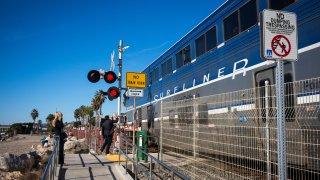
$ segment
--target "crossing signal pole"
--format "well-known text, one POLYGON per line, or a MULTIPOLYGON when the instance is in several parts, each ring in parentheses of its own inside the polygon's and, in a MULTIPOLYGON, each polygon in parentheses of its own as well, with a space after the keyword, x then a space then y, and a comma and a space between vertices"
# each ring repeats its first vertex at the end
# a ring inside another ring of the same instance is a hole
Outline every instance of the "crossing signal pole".
MULTIPOLYGON (((119 56, 119 65, 118 63, 119 71, 118 76, 112 71, 111 70, 106 72, 103 70, 92 70, 88 73, 87 77, 89 81, 93 83, 97 83, 100 79, 104 79, 105 81, 106 82, 110 84, 116 82, 114 81, 118 80, 118 87, 114 86, 110 87, 107 92, 104 92, 103 94, 108 96, 108 99, 112 101, 114 99, 118 98, 118 116, 121 116, 121 91, 123 90, 122 85, 122 54, 125 50, 129 48, 129 46, 127 46, 123 47, 123 42, 124 41, 120 40, 118 48, 119 56)), ((112 57, 112 62, 113 60, 113 55, 112 57)))
MULTIPOLYGON (((119 66, 118 82, 119 84, 118 86, 120 91, 121 94, 122 86, 122 54, 125 50, 129 48, 129 46, 127 46, 123 47, 123 40, 120 40, 119 43, 118 50, 119 54, 118 58, 119 62, 118 66, 119 66)), ((121 116, 121 96, 119 96, 118 101, 118 116, 121 116)))
MULTIPOLYGON (((124 41, 120 40, 118 48, 119 56, 118 55, 119 63, 118 65, 119 67, 118 82, 119 86, 118 84, 119 88, 120 92, 121 92, 122 86, 122 54, 124 50, 122 46, 123 46, 123 42, 124 41)), ((119 96, 118 101, 118 115, 120 118, 121 112, 121 96, 119 96)))

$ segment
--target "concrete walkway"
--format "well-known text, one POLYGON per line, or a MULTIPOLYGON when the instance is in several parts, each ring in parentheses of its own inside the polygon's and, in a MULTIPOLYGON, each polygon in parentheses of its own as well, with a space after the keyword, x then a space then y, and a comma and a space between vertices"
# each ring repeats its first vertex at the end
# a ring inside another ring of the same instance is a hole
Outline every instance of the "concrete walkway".
POLYGON ((121 172, 122 166, 119 166, 118 163, 114 163, 106 158, 106 157, 101 155, 83 154, 65 154, 65 162, 69 165, 61 167, 59 166, 57 171, 59 176, 55 179, 62 180, 82 180, 86 179, 95 180, 112 180, 133 179, 128 175, 121 172))

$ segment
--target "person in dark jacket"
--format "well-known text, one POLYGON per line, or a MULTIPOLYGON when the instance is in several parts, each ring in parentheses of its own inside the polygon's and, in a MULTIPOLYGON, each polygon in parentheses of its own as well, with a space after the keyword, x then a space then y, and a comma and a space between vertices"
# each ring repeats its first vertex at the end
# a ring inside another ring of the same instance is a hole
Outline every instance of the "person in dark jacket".
POLYGON ((52 123, 55 136, 59 136, 59 153, 58 164, 62 165, 60 166, 66 165, 68 165, 64 163, 64 140, 66 137, 66 135, 63 130, 64 125, 63 122, 63 116, 61 112, 57 112, 55 115, 55 117, 52 123))
POLYGON ((100 150, 102 153, 105 148, 106 148, 105 154, 109 154, 110 152, 110 147, 112 143, 114 130, 115 126, 113 125, 118 121, 114 121, 110 119, 108 115, 106 116, 105 117, 104 122, 101 127, 102 135, 105 141, 100 150))

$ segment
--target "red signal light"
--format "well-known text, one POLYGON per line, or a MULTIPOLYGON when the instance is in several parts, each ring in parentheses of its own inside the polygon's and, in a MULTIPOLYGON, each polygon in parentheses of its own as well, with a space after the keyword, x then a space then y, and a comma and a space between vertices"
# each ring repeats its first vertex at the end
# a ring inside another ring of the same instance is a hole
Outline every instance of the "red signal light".
POLYGON ((88 73, 87 77, 90 82, 95 83, 99 81, 100 79, 100 72, 96 70, 92 70, 88 73))
POLYGON ((118 88, 114 86, 113 86, 109 88, 108 91, 108 99, 112 101, 114 99, 118 98, 120 96, 120 92, 118 88))
POLYGON ((109 71, 105 73, 104 76, 104 80, 108 83, 114 83, 117 79, 117 78, 116 74, 112 71, 109 71))
POLYGON ((109 91, 111 92, 109 92, 111 96, 116 96, 117 95, 117 91, 113 89, 111 90, 109 91))

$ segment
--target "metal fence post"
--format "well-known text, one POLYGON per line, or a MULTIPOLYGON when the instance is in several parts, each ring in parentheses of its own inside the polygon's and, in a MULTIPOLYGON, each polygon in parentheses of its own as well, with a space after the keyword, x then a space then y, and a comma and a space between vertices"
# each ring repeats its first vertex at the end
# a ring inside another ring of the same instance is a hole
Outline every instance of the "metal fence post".
POLYGON ((158 140, 157 143, 158 141, 158 147, 157 156, 158 161, 160 157, 159 155, 161 154, 159 153, 160 151, 160 136, 159 135, 157 136, 158 140))
POLYGON ((119 146, 118 153, 119 151, 118 157, 119 155, 118 159, 118 163, 120 166, 120 162, 121 148, 121 137, 120 135, 119 142, 119 146))
POLYGON ((94 144, 94 148, 95 146, 94 151, 97 152, 97 139, 98 135, 96 127, 94 131, 95 133, 94 141, 95 139, 94 144))
POLYGON ((269 114, 270 109, 269 108, 269 81, 265 81, 265 100, 266 118, 266 126, 265 130, 266 142, 266 147, 267 169, 267 180, 271 180, 271 174, 270 154, 270 142, 269 129, 269 125, 270 121, 269 114))
POLYGON ((286 170, 286 140, 285 123, 285 119, 284 98, 284 79, 283 64, 283 60, 279 59, 277 60, 276 77, 276 88, 277 108, 277 129, 278 149, 278 167, 279 179, 281 180, 285 180, 287 179, 286 170))
POLYGON ((193 95, 193 158, 196 159, 196 109, 195 105, 196 107, 195 99, 195 95, 193 95))
MULTIPOLYGON (((128 156, 128 145, 126 140, 126 156, 128 156)), ((128 170, 127 165, 128 160, 127 159, 129 158, 126 158, 126 175, 127 173, 127 168, 128 170)))
POLYGON ((48 173, 48 174, 49 179, 53 179, 51 178, 52 174, 52 171, 50 166, 50 169, 48 173))
POLYGON ((161 106, 160 113, 161 111, 160 116, 160 141, 159 145, 160 143, 160 148, 159 153, 160 151, 160 158, 162 162, 163 160, 163 101, 161 101, 161 106))
POLYGON ((135 174, 134 172, 135 176, 134 177, 135 179, 136 180, 137 180, 137 165, 138 163, 136 158, 133 163, 135 167, 134 170, 135 174))
POLYGON ((149 165, 150 170, 149 168, 150 174, 149 173, 150 180, 152 179, 152 157, 150 160, 150 167, 149 165))

